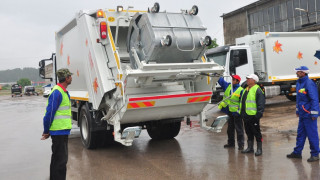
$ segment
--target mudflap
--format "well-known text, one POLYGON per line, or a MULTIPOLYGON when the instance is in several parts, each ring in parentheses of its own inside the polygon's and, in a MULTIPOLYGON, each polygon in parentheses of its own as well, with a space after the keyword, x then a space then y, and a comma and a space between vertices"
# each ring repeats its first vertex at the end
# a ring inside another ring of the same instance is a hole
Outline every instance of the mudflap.
POLYGON ((200 114, 200 122, 201 128, 202 128, 209 131, 218 133, 221 132, 221 131, 223 127, 227 121, 229 117, 227 115, 219 116, 215 119, 211 125, 212 126, 207 126, 206 121, 207 123, 206 114, 205 116, 205 111, 202 111, 200 114))
POLYGON ((225 124, 228 120, 229 116, 225 115, 223 116, 218 116, 213 122, 211 126, 213 128, 212 131, 215 132, 221 132, 221 130, 225 124))

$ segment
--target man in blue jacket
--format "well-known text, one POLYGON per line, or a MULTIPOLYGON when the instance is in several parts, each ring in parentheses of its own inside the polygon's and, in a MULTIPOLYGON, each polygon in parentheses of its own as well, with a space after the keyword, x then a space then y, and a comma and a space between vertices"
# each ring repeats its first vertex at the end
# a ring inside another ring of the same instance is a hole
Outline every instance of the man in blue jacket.
POLYGON ((52 90, 48 98, 47 106, 45 115, 43 119, 43 123, 44 129, 41 140, 45 140, 51 136, 52 142, 52 154, 50 168, 50 180, 65 180, 66 176, 68 156, 68 136, 70 132, 72 126, 71 121, 71 109, 70 96, 66 88, 71 84, 72 80, 72 73, 67 69, 61 69, 56 72, 59 82, 52 90))
POLYGON ((289 158, 296 158, 301 159, 302 157, 301 155, 305 142, 307 136, 309 141, 311 152, 311 157, 306 161, 310 162, 319 161, 319 140, 317 123, 317 119, 319 112, 319 105, 318 92, 316 84, 311 80, 310 80, 308 76, 309 70, 306 66, 302 66, 295 69, 298 78, 296 85, 296 91, 297 95, 296 100, 296 114, 299 119, 296 142, 296 146, 291 154, 286 155, 289 158))
POLYGON ((227 131, 228 137, 228 143, 223 147, 227 148, 234 147, 235 145, 235 129, 237 133, 238 150, 243 150, 244 144, 244 137, 243 124, 242 120, 240 116, 237 112, 239 108, 241 95, 243 89, 239 84, 241 80, 240 76, 236 75, 232 75, 232 83, 233 84, 227 82, 221 77, 218 81, 218 82, 225 92, 224 93, 223 101, 219 104, 219 108, 229 116, 228 121, 228 127, 227 131), (233 89, 232 93, 230 89, 233 89))

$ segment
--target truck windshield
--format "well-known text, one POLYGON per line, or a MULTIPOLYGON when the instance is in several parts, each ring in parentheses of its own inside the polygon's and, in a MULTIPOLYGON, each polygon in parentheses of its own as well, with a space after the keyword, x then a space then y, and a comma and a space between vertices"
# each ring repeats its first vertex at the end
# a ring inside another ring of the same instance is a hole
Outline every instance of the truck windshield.
POLYGON ((216 63, 222 66, 225 66, 226 62, 226 58, 227 52, 220 52, 218 53, 207 55, 207 58, 210 60, 212 60, 216 63))

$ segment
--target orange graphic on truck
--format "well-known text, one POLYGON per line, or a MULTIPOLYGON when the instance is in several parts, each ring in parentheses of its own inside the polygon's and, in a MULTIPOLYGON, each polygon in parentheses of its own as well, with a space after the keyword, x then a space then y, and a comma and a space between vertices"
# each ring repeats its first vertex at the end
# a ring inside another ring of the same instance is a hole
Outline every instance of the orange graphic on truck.
POLYGON ((297 54, 297 58, 300 60, 304 58, 303 57, 302 55, 304 54, 299 51, 298 56, 297 54))
POLYGON ((61 42, 60 47, 60 56, 64 55, 63 54, 63 42, 61 42))
POLYGON ((70 56, 68 54, 67 61, 68 67, 70 64, 70 56))
POLYGON ((280 50, 282 53, 282 47, 281 49, 282 44, 278 42, 278 39, 275 43, 275 45, 273 47, 273 51, 274 51, 279 54, 280 50))
POLYGON ((96 77, 93 83, 94 92, 97 93, 97 88, 99 87, 98 84, 97 79, 96 77))
POLYGON ((91 70, 93 67, 93 62, 90 50, 89 53, 89 58, 91 70))

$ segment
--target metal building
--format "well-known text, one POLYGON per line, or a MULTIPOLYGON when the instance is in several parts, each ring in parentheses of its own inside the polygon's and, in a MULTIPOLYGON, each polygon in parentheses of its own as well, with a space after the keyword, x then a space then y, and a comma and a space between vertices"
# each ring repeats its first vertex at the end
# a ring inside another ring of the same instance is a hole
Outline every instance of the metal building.
POLYGON ((320 30, 320 0, 260 0, 253 3, 228 13, 221 16, 223 19, 224 36, 225 44, 235 44, 235 38, 241 37, 248 34, 252 34, 255 32, 263 32, 267 31, 272 32, 280 32, 303 31, 313 31, 320 30))

